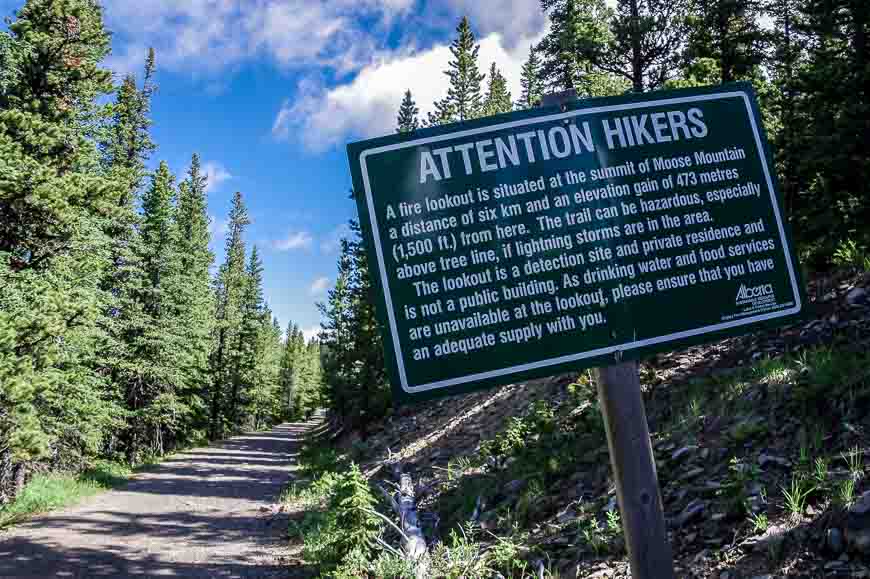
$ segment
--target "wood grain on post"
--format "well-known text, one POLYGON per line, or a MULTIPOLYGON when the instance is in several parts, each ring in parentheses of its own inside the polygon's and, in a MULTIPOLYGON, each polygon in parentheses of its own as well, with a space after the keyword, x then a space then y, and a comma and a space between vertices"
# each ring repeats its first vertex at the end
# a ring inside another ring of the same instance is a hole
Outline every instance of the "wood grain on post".
MULTIPOLYGON (((641 392, 637 362, 626 362, 595 370, 600 406, 604 418, 622 523, 633 579, 675 579, 672 552, 668 539, 646 415, 641 392)), ((541 106, 562 106, 577 99, 576 90, 570 90, 543 96, 541 106)))
POLYGON ((620 512, 633 579, 675 579, 672 552, 668 540, 648 425, 641 393, 637 362, 626 362, 595 370, 601 411, 604 417, 620 512))

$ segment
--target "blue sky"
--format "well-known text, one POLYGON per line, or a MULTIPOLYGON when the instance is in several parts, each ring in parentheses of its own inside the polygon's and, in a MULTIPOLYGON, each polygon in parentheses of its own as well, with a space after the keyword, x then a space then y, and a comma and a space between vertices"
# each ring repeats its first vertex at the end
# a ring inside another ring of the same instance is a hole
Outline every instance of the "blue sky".
MULTIPOLYGON (((424 114, 446 90, 447 48, 459 18, 467 13, 481 43, 481 68, 487 70, 494 60, 508 79, 515 96, 518 92, 519 72, 530 45, 542 36, 546 22, 535 0, 102 0, 107 25, 113 32, 113 53, 107 64, 116 74, 140 73, 148 46, 157 49, 159 91, 153 100, 153 136, 160 147, 153 161, 165 160, 181 176, 193 152, 198 152, 210 173, 209 210, 214 219, 214 246, 219 262, 223 256, 225 218, 234 190, 243 192, 253 221, 246 240, 263 250, 266 298, 284 327, 290 319, 311 332, 320 324, 316 302, 323 300, 335 277, 338 240, 357 211, 348 197, 351 181, 344 147, 348 141, 390 133, 394 128, 396 110, 405 89, 411 88, 424 114)), ((0 0, 0 15, 10 15, 24 0, 0 0)))

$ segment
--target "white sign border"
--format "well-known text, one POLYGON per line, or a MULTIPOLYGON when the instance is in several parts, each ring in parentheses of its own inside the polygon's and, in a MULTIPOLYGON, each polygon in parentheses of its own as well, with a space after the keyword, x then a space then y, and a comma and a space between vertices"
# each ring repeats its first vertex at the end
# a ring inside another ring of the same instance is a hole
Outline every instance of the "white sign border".
POLYGON ((409 394, 424 392, 536 369, 543 368, 666 342, 679 340, 699 335, 792 315, 801 311, 802 303, 795 273, 770 171, 764 153, 764 149, 748 95, 742 91, 727 92, 587 108, 551 115, 536 117, 368 149, 360 153, 359 158, 372 230, 399 374, 402 389, 409 394), (723 99, 742 98, 745 102, 776 219, 794 296, 795 306, 789 309, 656 337, 514 366, 413 386, 408 383, 398 332, 371 187, 366 160, 370 156, 386 152, 512 128, 552 122, 592 114, 723 99))

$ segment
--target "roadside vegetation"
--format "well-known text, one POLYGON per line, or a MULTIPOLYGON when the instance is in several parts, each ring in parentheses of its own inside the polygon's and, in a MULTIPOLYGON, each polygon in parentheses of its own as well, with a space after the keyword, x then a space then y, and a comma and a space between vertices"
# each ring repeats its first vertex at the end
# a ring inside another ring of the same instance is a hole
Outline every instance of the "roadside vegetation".
POLYGON ((126 483, 134 470, 122 464, 101 461, 78 473, 51 472, 34 475, 11 503, 0 507, 0 529, 26 520, 34 515, 69 506, 74 505, 83 499, 103 491, 118 487, 126 483))
MULTIPOLYGON (((399 522, 381 488, 390 492, 392 466, 403 459, 383 447, 388 441, 416 451, 405 455, 418 478, 420 517, 430 545, 426 577, 539 577, 542 570, 549 577, 628 576, 625 546, 610 471, 605 434, 590 374, 584 373, 569 382, 516 388, 530 399, 525 408, 493 419, 502 425, 494 431, 474 418, 463 423, 436 444, 425 446, 432 434, 425 423, 445 413, 458 413, 463 397, 447 400, 436 409, 400 414, 370 426, 368 440, 350 438, 338 445, 311 443, 302 455, 303 473, 285 499, 299 515, 290 526, 291 541, 302 545, 301 558, 329 577, 416 577, 416 567, 402 554, 399 522), (462 447, 461 440, 481 432, 479 444, 462 447)), ((848 344, 849 334, 834 334, 833 341, 757 359, 748 365, 693 369, 677 381, 666 379, 668 368, 680 362, 683 353, 670 354, 643 366, 644 389, 666 514, 680 577, 750 577, 777 574, 796 576, 863 572, 870 553, 862 538, 870 523, 854 514, 868 486, 867 428, 870 424, 870 358, 866 345, 848 344)), ((465 404, 484 408, 495 394, 479 394, 465 404)), ((696 359, 709 360, 719 343, 696 353, 696 359)), ((759 337, 760 345, 776 342, 778 332, 759 337)))

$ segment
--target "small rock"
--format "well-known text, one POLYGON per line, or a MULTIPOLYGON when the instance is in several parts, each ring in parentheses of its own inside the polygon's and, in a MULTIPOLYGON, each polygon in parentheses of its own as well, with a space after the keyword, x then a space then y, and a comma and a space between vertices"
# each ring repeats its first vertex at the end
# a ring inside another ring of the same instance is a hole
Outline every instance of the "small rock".
POLYGON ((754 551, 772 554, 778 559, 784 552, 789 530, 787 526, 781 526, 771 525, 754 545, 754 551))
POLYGON ((863 554, 870 554, 870 491, 866 491, 861 497, 849 510, 846 521, 845 535, 848 546, 853 550, 863 554))
POLYGON ((679 528, 692 521, 700 517, 706 508, 706 503, 696 499, 688 504, 682 512, 675 518, 674 522, 675 526, 679 528))
POLYGON ((779 457, 762 453, 759 455, 758 460, 759 463, 762 468, 772 463, 779 466, 787 468, 791 466, 791 462, 789 460, 779 457))
POLYGON ((831 528, 827 530, 825 542, 826 546, 831 553, 835 555, 839 555, 845 551, 845 544, 842 532, 837 528, 831 528))
POLYGON ((867 302, 868 295, 866 290, 862 288, 855 288, 849 292, 846 297, 846 301, 848 305, 853 306, 861 304, 867 302))
POLYGON ((723 572, 719 574, 719 579, 732 579, 732 574, 728 571, 723 571, 723 572))
POLYGON ((557 515, 557 521, 563 524, 568 522, 577 518, 577 514, 574 510, 569 508, 563 512, 557 515))
POLYGON ((694 478, 698 476, 703 473, 706 469, 698 467, 690 470, 683 474, 680 478, 680 480, 689 480, 694 478))
POLYGON ((504 490, 508 494, 517 494, 526 486, 527 482, 525 479, 516 479, 509 482, 505 485, 504 490))
POLYGON ((698 449, 696 445, 683 446, 672 454, 671 459, 675 461, 688 454, 698 449))

